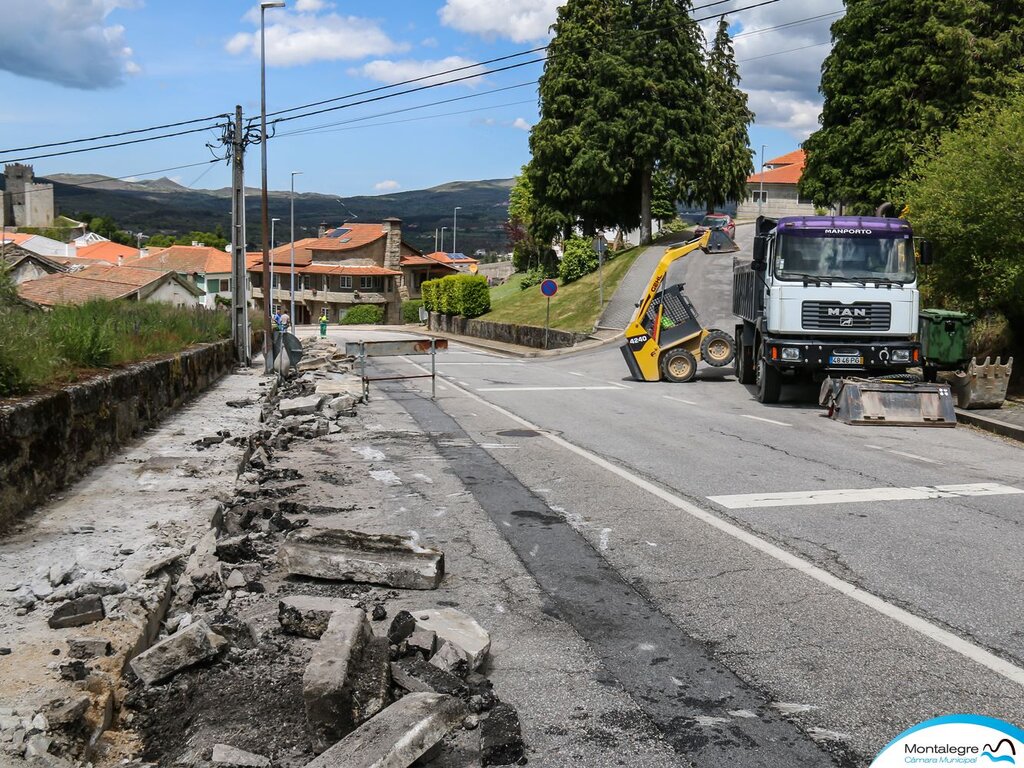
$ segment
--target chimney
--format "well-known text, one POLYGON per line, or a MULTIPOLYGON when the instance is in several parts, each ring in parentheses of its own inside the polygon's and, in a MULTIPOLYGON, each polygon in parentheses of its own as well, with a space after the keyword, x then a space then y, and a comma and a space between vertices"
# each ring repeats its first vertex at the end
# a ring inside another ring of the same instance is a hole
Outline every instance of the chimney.
POLYGON ((386 235, 386 241, 383 265, 387 269, 400 270, 401 246, 401 219, 390 217, 383 220, 382 226, 382 230, 386 235))
POLYGON ((328 229, 328 225, 326 221, 322 221, 319 226, 318 231, 318 238, 324 238, 328 229))

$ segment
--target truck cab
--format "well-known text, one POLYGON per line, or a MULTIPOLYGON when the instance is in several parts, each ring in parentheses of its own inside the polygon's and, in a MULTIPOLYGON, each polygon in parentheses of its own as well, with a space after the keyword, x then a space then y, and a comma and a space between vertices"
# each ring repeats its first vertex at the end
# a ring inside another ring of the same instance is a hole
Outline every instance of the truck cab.
MULTIPOLYGON (((734 265, 733 300, 735 313, 741 321, 736 328, 736 372, 740 382, 757 385, 758 400, 777 403, 784 382, 804 377, 820 381, 827 376, 851 376, 901 372, 920 363, 918 331, 920 301, 914 238, 909 222, 899 219, 875 217, 787 217, 776 220, 758 218, 752 262, 734 265)), ((930 261, 930 248, 923 248, 922 262, 930 261)))

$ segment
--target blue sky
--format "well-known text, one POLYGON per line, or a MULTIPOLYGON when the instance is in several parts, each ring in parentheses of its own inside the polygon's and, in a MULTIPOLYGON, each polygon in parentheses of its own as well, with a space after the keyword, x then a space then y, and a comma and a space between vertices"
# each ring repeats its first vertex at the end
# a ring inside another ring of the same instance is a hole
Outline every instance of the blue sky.
MULTIPOLYGON (((0 44, 0 148, 12 148, 114 132, 228 112, 241 103, 247 117, 259 117, 258 12, 248 0, 4 0, 5 32, 0 44)), ((537 119, 535 82, 542 65, 535 65, 283 124, 268 145, 270 187, 287 190, 291 170, 304 171, 295 181, 298 190, 350 195, 417 189, 455 180, 510 177, 528 160, 528 129, 537 119), (391 115, 381 114, 463 97, 469 98, 391 115)), ((268 9, 268 111, 290 108, 543 45, 560 0, 289 0, 287 9, 268 9)), ((828 50, 828 26, 842 8, 842 0, 783 0, 731 16, 744 83, 759 119, 750 136, 757 153, 767 143, 766 158, 792 151, 815 125, 820 105, 817 89, 819 63, 828 50)), ((32 160, 38 175, 57 172, 100 173, 112 176, 165 175, 198 189, 228 185, 229 169, 221 164, 151 174, 147 172, 209 160, 214 131, 155 142, 62 157, 32 160)), ((248 153, 247 184, 259 184, 258 151, 248 153)), ((0 154, 5 159, 54 150, 0 154)), ((737 0, 714 10, 753 4, 737 0)))

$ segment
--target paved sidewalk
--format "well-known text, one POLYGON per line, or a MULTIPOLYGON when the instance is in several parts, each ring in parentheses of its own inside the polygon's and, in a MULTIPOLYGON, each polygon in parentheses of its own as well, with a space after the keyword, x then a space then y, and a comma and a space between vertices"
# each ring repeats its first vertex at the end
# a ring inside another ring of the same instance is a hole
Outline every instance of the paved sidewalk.
POLYGON ((658 262, 665 253, 666 246, 654 246, 649 247, 636 259, 605 308, 597 324, 598 329, 624 330, 632 318, 638 298, 642 295, 658 262))
POLYGON ((1016 400, 1007 400, 1001 409, 966 410, 956 409, 958 422, 967 424, 1012 439, 1024 442, 1024 402, 1016 400))

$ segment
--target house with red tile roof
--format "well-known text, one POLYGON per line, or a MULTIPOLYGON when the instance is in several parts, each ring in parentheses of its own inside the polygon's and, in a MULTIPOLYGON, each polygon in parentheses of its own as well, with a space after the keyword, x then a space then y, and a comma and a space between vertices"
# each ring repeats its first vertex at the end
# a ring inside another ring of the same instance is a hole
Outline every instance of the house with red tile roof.
MULTIPOLYGON (((401 324, 401 301, 410 297, 402 259, 421 256, 420 252, 403 241, 401 235, 401 219, 389 218, 380 223, 347 223, 338 228, 322 231, 318 237, 298 240, 294 242, 295 283, 295 324, 310 324, 326 310, 330 323, 338 322, 353 305, 366 304, 380 305, 384 312, 384 323, 401 324)), ((291 301, 292 243, 286 243, 270 251, 273 309, 289 310, 291 301)), ((247 267, 255 306, 262 310, 264 298, 261 254, 247 254, 247 267)))
POLYGON ((231 283, 232 277, 231 254, 223 250, 207 246, 196 246, 175 245, 165 248, 151 250, 148 255, 130 262, 130 266, 141 269, 154 270, 160 272, 172 271, 189 280, 204 293, 200 303, 207 308, 215 308, 219 304, 227 306, 231 301, 231 283))
POLYGON ((13 281, 16 285, 51 274, 70 271, 68 266, 53 259, 29 251, 13 243, 4 243, 0 248, 0 261, 5 263, 13 281))
POLYGON ((197 306, 203 294, 192 282, 171 271, 161 272, 133 267, 95 265, 73 273, 64 272, 51 274, 18 285, 18 293, 23 299, 45 308, 62 305, 81 304, 94 299, 163 302, 179 306, 197 306))
POLYGON ((748 197, 738 205, 737 219, 755 219, 759 214, 759 210, 765 216, 772 218, 787 216, 815 215, 815 207, 811 201, 800 196, 798 186, 805 163, 805 153, 801 148, 785 155, 766 161, 762 170, 747 178, 748 197))
POLYGON ((126 264, 140 258, 141 254, 140 249, 106 240, 79 247, 74 255, 78 258, 93 259, 114 264, 126 264))

